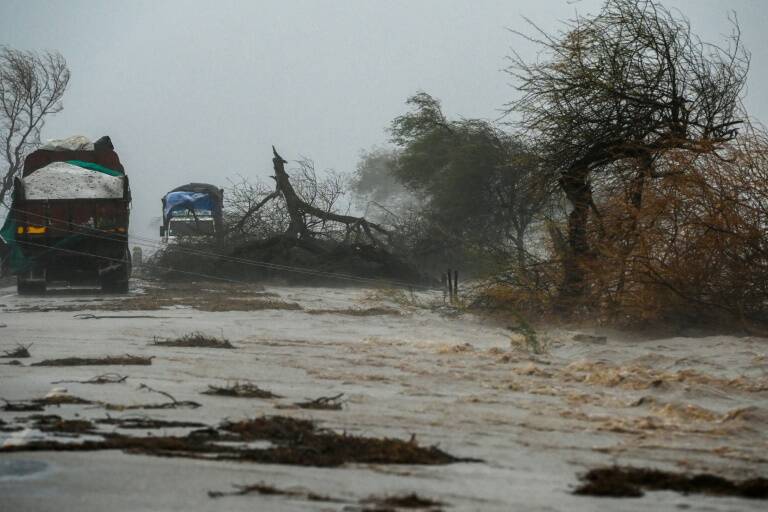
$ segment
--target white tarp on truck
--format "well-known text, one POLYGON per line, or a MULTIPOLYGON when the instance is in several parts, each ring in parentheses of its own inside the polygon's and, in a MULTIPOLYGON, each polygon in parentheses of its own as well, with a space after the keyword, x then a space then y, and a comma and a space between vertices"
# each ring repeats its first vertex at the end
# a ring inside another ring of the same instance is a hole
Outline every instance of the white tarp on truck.
POLYGON ((124 176, 113 176, 65 162, 54 162, 32 173, 23 179, 25 199, 30 200, 77 199, 119 199, 124 197, 124 176))
POLYGON ((69 138, 48 140, 40 149, 44 150, 57 151, 69 150, 70 151, 80 151, 84 150, 91 151, 94 149, 94 145, 92 141, 86 137, 81 135, 76 135, 69 138))

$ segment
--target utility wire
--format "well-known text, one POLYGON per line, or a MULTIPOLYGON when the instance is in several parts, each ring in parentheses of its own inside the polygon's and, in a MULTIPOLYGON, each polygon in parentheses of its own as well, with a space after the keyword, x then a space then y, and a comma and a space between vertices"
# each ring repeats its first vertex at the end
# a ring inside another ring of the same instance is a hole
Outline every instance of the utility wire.
MULTIPOLYGON (((18 243, 30 246, 45 248, 51 251, 59 251, 78 255, 82 255, 114 262, 124 263, 124 260, 100 255, 95 255, 91 253, 58 247, 53 247, 43 244, 38 244, 33 242, 23 241, 18 241, 18 243)), ((188 271, 162 266, 155 266, 161 269, 198 277, 237 284, 246 284, 244 285, 254 284, 246 281, 222 277, 198 272, 188 271)), ((316 297, 328 302, 334 302, 342 304, 348 304, 348 300, 330 297, 326 294, 322 295, 302 290, 301 294, 304 296, 316 297)))
MULTIPOLYGON (((249 259, 224 255, 196 249, 175 247, 177 251, 192 255, 212 258, 270 270, 277 270, 350 281, 368 284, 383 284, 400 287, 417 288, 431 291, 432 287, 392 280, 368 278, 339 273, 321 271, 292 266, 257 261, 249 259)), ((92 238, 114 241, 114 237, 100 235, 96 232, 107 233, 106 231, 84 225, 74 225, 89 231, 87 232, 68 232, 92 238)), ((163 249, 163 244, 152 239, 129 233, 130 240, 138 240, 143 243, 135 243, 138 245, 153 249, 163 249)), ((69 224, 68 220, 51 217, 25 210, 6 206, 9 210, 21 213, 41 219, 69 224)), ((190 273, 167 267, 156 266, 159 268, 184 273, 190 273)), ((227 280, 224 278, 217 278, 221 280, 227 280)))

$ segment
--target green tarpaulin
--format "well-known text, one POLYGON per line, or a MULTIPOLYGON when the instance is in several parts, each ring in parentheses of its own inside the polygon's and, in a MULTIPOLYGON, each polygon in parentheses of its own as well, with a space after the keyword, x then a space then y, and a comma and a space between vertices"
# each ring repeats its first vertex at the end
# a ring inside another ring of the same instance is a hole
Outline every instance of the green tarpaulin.
POLYGON ((66 162, 68 163, 83 168, 99 172, 113 176, 123 176, 123 174, 119 172, 94 163, 76 160, 71 160, 66 162))

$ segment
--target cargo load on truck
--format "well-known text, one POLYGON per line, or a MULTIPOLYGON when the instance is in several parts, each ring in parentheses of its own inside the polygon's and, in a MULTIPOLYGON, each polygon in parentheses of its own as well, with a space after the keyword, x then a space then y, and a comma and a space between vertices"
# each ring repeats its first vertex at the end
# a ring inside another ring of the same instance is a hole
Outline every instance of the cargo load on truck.
POLYGON ((160 237, 167 241, 181 237, 219 236, 222 232, 223 223, 222 219, 223 197, 223 190, 211 184, 199 183, 190 183, 176 188, 169 192, 162 198, 163 214, 163 224, 160 229, 160 237))
POLYGON ((7 247, 8 268, 16 274, 19 293, 43 293, 50 282, 62 282, 72 285, 95 284, 110 292, 127 292, 131 266, 128 245, 128 229, 131 197, 128 178, 109 137, 103 137, 92 143, 82 135, 49 142, 26 157, 22 175, 14 180, 13 201, 7 219, 0 232, 0 237, 7 247))

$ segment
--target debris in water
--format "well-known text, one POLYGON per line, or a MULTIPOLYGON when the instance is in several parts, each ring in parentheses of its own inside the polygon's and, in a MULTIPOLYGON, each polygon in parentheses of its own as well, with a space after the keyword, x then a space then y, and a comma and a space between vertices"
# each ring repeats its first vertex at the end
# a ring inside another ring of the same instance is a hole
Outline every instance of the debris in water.
POLYGON ((387 315, 394 316, 400 316, 403 314, 398 310, 393 308, 381 307, 373 307, 362 309, 358 308, 336 309, 314 309, 306 311, 307 314, 315 315, 332 314, 361 317, 374 316, 383 316, 387 315))
POLYGON ((2 408, 3 411, 10 412, 21 412, 44 411, 44 405, 35 402, 25 401, 11 401, 4 398, 0 398, 6 403, 2 408))
POLYGON ((24 418, 24 421, 29 421, 33 422, 33 427, 44 432, 49 432, 72 433, 77 434, 94 433, 94 426, 89 420, 66 420, 57 415, 32 415, 24 418))
POLYGON ((0 432, 17 432, 23 430, 23 427, 17 426, 11 426, 7 423, 1 419, 0 420, 0 432))
POLYGON ((80 381, 76 380, 65 380, 55 381, 51 384, 66 383, 93 384, 102 384, 121 383, 125 381, 128 377, 115 373, 106 373, 92 378, 87 380, 80 381))
POLYGON ((469 343, 465 342, 466 343, 447 346, 442 346, 437 349, 437 353, 441 354, 462 353, 471 352, 475 351, 475 347, 469 343))
POLYGON ((34 402, 44 405, 67 405, 71 404, 78 405, 85 405, 94 403, 92 401, 75 396, 66 394, 61 394, 57 393, 55 394, 50 394, 41 399, 35 399, 34 402))
POLYGON ((17 344, 17 346, 15 349, 7 350, 0 356, 0 358, 27 358, 32 357, 28 349, 33 345, 31 344, 27 345, 17 344))
POLYGON ((229 492, 213 491, 208 491, 209 498, 218 498, 226 496, 237 496, 251 494, 255 494, 277 496, 300 497, 310 501, 341 502, 328 496, 320 495, 315 493, 297 489, 280 489, 260 481, 259 483, 245 486, 233 486, 238 490, 229 492))
POLYGON ((154 357, 145 357, 126 354, 122 356, 107 356, 99 358, 82 358, 74 357, 57 359, 45 360, 33 364, 30 366, 74 366, 97 365, 151 365, 151 361, 154 357))
POLYGON ((149 429, 172 428, 204 428, 208 426, 204 424, 196 422, 176 421, 156 419, 145 417, 133 417, 113 418, 108 416, 105 418, 96 420, 96 423, 101 424, 114 425, 120 428, 127 429, 149 429))
POLYGON ((573 340, 579 342, 591 343, 598 344, 603 344, 607 343, 607 336, 602 336, 583 334, 577 334, 573 336, 573 340))
POLYGON ((145 390, 163 395, 171 400, 170 402, 160 403, 153 403, 129 405, 124 405, 108 403, 102 403, 107 410, 115 410, 119 411, 137 409, 160 409, 183 408, 197 408, 202 405, 193 401, 179 401, 169 393, 152 388, 144 384, 140 384, 138 389, 145 390))
POLYGON ((301 408, 306 409, 329 410, 341 410, 344 403, 340 400, 344 393, 339 394, 334 396, 320 397, 316 399, 303 402, 294 403, 295 406, 301 408))
POLYGON ((154 403, 134 404, 128 405, 109 403, 102 403, 107 410, 116 411, 120 411, 142 409, 164 409, 187 408, 191 408, 193 409, 201 407, 200 403, 192 401, 176 401, 174 402, 154 403))
POLYGON ((438 501, 422 497, 414 493, 404 495, 383 497, 371 497, 363 501, 363 503, 370 503, 375 505, 377 510, 392 510, 400 508, 423 509, 434 510, 445 505, 438 501))
POLYGON ((262 389, 253 384, 247 383, 235 383, 234 385, 227 387, 221 387, 210 385, 208 390, 202 392, 203 394, 221 396, 248 398, 259 398, 264 399, 281 398, 281 397, 267 390, 262 389))
POLYGON ((86 440, 80 443, 64 443, 54 440, 43 440, 31 441, 22 445, 0 447, 0 453, 27 451, 86 451, 119 449, 134 454, 183 457, 210 460, 231 460, 235 461, 325 467, 334 467, 349 463, 398 464, 414 464, 437 465, 459 462, 480 462, 476 460, 455 457, 433 446, 425 447, 418 445, 413 437, 409 441, 387 438, 374 438, 351 435, 317 428, 312 421, 276 416, 224 423, 217 428, 210 428, 194 431, 183 437, 161 436, 136 437, 113 434, 100 440, 86 440), (252 448, 243 444, 251 441, 270 441, 270 446, 266 448, 252 448))
POLYGON ((195 347, 212 348, 233 349, 235 348, 228 340, 207 336, 199 332, 194 332, 175 339, 160 340, 156 339, 153 341, 153 345, 176 347, 195 347))
POLYGON ((190 317, 164 316, 146 315, 97 315, 85 313, 73 315, 74 318, 85 320, 90 319, 167 319, 188 318, 192 318, 190 317))
POLYGON ((2 410, 12 412, 22 412, 43 411, 45 406, 54 405, 77 404, 91 404, 94 402, 74 396, 65 394, 54 394, 42 398, 30 400, 16 400, 12 401, 1 398, 5 403, 2 410))
POLYGON ((582 495, 620 497, 638 497, 643 495, 642 489, 653 491, 670 490, 686 494, 699 493, 717 496, 735 496, 754 499, 768 499, 768 479, 759 477, 737 482, 715 475, 705 473, 692 475, 678 474, 654 469, 612 466, 603 468, 592 469, 580 478, 585 482, 575 490, 573 494, 582 495))

